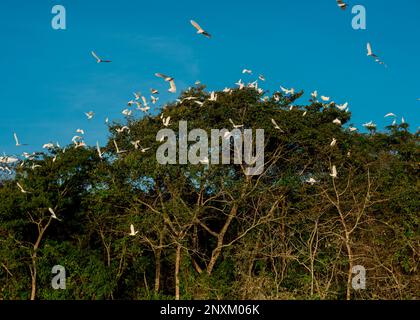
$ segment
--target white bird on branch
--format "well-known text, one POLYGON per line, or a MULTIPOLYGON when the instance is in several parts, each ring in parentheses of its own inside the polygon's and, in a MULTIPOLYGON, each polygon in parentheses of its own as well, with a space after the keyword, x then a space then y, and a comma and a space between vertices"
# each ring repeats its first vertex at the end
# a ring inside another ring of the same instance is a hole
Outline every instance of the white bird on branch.
POLYGON ((169 117, 163 118, 162 119, 163 124, 165 127, 169 127, 170 126, 170 122, 171 118, 169 115, 169 117))
POLYGON ((61 221, 61 219, 59 219, 52 208, 48 208, 49 211, 51 215, 51 219, 52 218, 56 220, 61 221))
POLYGON ((336 178, 338 177, 337 169, 335 165, 333 165, 332 170, 332 174, 331 172, 330 176, 335 179, 336 178))
POLYGON ((340 111, 344 111, 346 110, 348 106, 348 102, 345 103, 341 105, 336 105, 336 106, 340 111))
POLYGON ((131 110, 126 109, 122 111, 122 114, 126 116, 131 116, 132 114, 132 110, 131 110))
POLYGON ((241 79, 236 83, 235 83, 238 87, 239 85, 239 90, 242 90, 245 86, 245 85, 242 81, 242 79, 241 79))
POLYGON ((294 88, 288 89, 281 86, 280 85, 281 90, 286 94, 289 95, 293 95, 295 93, 295 89, 294 88))
POLYGON ((114 140, 113 139, 113 143, 115 147, 117 154, 121 154, 126 152, 128 151, 123 150, 119 150, 119 148, 116 141, 114 140))
POLYGON ((230 120, 229 118, 229 121, 233 126, 235 129, 243 128, 245 126, 243 125, 236 125, 231 118, 230 120))
POLYGON ((21 183, 16 182, 18 183, 16 183, 21 192, 25 194, 29 194, 32 193, 27 191, 19 184, 21 183))
POLYGON ((124 132, 124 131, 128 131, 126 132, 130 133, 130 130, 128 126, 124 126, 120 128, 116 128, 116 132, 120 134, 124 132))
POLYGON ((135 140, 137 141, 132 141, 130 142, 134 147, 137 151, 138 150, 140 146, 140 140, 135 140))
POLYGON ((102 159, 103 159, 103 153, 101 151, 98 140, 96 144, 96 148, 99 158, 102 159))
POLYGON ((212 101, 217 101, 217 95, 213 90, 210 94, 210 98, 207 100, 212 101))
POLYGON ((282 132, 282 133, 284 132, 277 123, 274 119, 271 119, 271 121, 274 126, 274 128, 282 132))
POLYGON ((319 182, 313 178, 311 178, 304 181, 307 183, 313 185, 319 182))

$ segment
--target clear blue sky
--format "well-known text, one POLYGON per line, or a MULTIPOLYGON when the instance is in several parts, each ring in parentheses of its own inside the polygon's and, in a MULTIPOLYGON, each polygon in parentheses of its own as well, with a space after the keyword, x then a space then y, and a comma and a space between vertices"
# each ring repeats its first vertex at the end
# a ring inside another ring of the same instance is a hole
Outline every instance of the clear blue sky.
MULTIPOLYGON (((241 75, 242 68, 251 68, 256 76, 261 72, 267 78, 266 89, 279 90, 280 85, 305 90, 306 96, 298 102, 304 104, 310 92, 315 89, 339 103, 349 102, 355 124, 360 128, 362 124, 372 120, 382 127, 389 121, 383 118, 386 113, 393 112, 406 119, 414 130, 419 126, 420 90, 420 2, 416 0, 387 1, 363 0, 351 4, 364 4, 367 10, 367 31, 356 31, 351 28, 352 10, 341 11, 333 0, 191 1, 147 1, 131 0, 105 1, 93 0, 21 1, 3 0, 0 5, 0 38, 2 43, 0 53, 0 152, 11 154, 39 150, 44 143, 60 141, 61 145, 66 145, 79 127, 85 130, 87 143, 104 142, 107 135, 104 118, 119 119, 133 91, 146 92, 151 86, 166 92, 167 86, 154 76, 155 71, 175 76, 179 89, 184 89, 199 79, 211 89, 219 90, 232 85, 240 78, 251 81, 255 78, 241 75), (67 11, 67 31, 58 31, 51 29, 51 8, 56 4, 64 5, 67 11), (385 69, 366 56, 366 44, 370 40, 374 49, 390 67, 385 69), (211 40, 196 35, 189 19, 195 19, 214 36, 211 40), (92 49, 105 58, 113 60, 111 64, 96 64, 90 53, 92 49), (30 145, 24 149, 14 147, 13 132, 17 132, 22 142, 30 145), (83 113, 92 110, 96 112, 96 118, 89 123, 83 113)), ((164 93, 161 97, 161 103, 175 98, 164 93)))

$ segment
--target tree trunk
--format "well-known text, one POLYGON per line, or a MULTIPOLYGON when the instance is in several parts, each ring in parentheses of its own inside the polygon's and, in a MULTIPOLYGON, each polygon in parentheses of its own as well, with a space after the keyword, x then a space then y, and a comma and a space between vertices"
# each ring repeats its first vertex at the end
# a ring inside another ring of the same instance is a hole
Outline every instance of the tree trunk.
POLYGON ((36 258, 36 254, 35 252, 32 256, 32 260, 31 277, 31 293, 30 300, 35 300, 36 296, 36 287, 37 273, 36 258))
POLYGON ((227 231, 231 223, 235 217, 237 213, 238 208, 236 203, 231 210, 231 211, 223 227, 218 236, 217 247, 213 250, 211 258, 209 263, 207 267, 207 272, 210 276, 212 272, 219 256, 220 256, 224 243, 224 238, 227 231))
POLYGON ((179 272, 180 268, 181 252, 181 245, 177 244, 176 254, 175 273, 175 300, 180 300, 180 289, 179 272))
POLYGON ((161 256, 162 248, 161 250, 160 248, 156 250, 155 255, 155 283, 154 290, 157 295, 160 289, 160 283, 161 265, 161 256))

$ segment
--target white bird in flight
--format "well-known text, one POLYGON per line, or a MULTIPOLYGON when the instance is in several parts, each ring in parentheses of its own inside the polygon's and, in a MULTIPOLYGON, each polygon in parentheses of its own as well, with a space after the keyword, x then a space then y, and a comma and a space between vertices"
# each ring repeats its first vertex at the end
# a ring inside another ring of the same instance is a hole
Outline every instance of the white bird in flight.
POLYGON ((336 106, 340 111, 344 111, 346 110, 348 106, 348 102, 345 103, 341 105, 336 105, 336 106))
POLYGON ((134 92, 133 94, 135 98, 136 102, 137 101, 140 99, 141 95, 141 93, 139 92, 134 92))
POLYGON ((136 231, 133 224, 131 224, 130 227, 130 231, 129 235, 132 236, 136 236, 138 233, 138 231, 136 231))
POLYGON ((168 91, 172 93, 176 93, 177 91, 177 90, 174 80, 170 80, 172 81, 169 81, 170 85, 170 89, 168 91))
POLYGON ((385 118, 392 117, 396 118, 397 116, 393 113, 389 113, 384 116, 385 118))
POLYGON ((90 112, 85 113, 86 116, 88 120, 89 120, 93 119, 94 115, 94 112, 92 111, 88 111, 90 112))
POLYGON ((238 87, 239 85, 239 90, 242 90, 245 86, 245 85, 242 81, 242 79, 241 79, 236 83, 235 83, 238 87))
POLYGON ((294 88, 288 89, 281 86, 280 85, 281 90, 285 93, 289 95, 289 94, 292 95, 295 93, 295 89, 294 88))
POLYGON ((155 73, 155 76, 163 79, 167 82, 172 81, 170 80, 174 80, 174 78, 161 73, 155 73))
POLYGON ((342 10, 346 10, 346 9, 348 5, 348 4, 341 0, 337 0, 337 4, 342 10))
POLYGON ((367 56, 372 57, 375 61, 376 62, 380 64, 380 65, 384 65, 386 67, 388 66, 382 61, 380 59, 375 53, 373 53, 372 47, 370 43, 368 41, 367 46, 367 56))
POLYGON ((330 100, 330 97, 322 96, 321 97, 322 101, 327 102, 330 100))
POLYGON ((243 69, 242 74, 247 74, 252 75, 252 70, 248 69, 243 69))
POLYGON ((159 99, 159 98, 152 95, 151 97, 152 103, 152 104, 156 104, 159 99))
POLYGON ((93 50, 91 53, 93 57, 97 60, 97 63, 109 63, 112 61, 108 60, 104 60, 99 57, 93 50))
POLYGON ((16 133, 14 133, 14 137, 16 145, 16 147, 25 146, 28 144, 21 144, 16 133))
POLYGON ((99 143, 97 140, 96 146, 97 152, 100 159, 103 159, 103 153, 101 151, 99 144, 99 143))
POLYGON ((202 28, 201 27, 198 23, 193 20, 190 21, 193 26, 197 29, 197 34, 200 34, 206 36, 207 38, 211 38, 211 35, 202 28))

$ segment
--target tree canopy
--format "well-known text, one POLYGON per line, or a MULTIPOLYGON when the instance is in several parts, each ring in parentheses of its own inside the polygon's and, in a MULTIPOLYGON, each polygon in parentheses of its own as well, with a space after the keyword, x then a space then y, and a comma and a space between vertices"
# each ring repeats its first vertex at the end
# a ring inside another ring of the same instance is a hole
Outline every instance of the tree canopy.
POLYGON ((408 123, 391 125, 383 132, 360 133, 348 130, 352 114, 312 99, 308 105, 297 105, 303 92, 288 95, 276 93, 266 99, 255 89, 247 88, 217 93, 217 101, 209 101, 210 94, 202 84, 181 93, 179 103, 170 103, 158 112, 140 117, 126 117, 126 123, 109 124, 109 137, 101 158, 95 147, 57 147, 11 167, 14 175, 2 178, 0 185, 0 299, 419 299, 419 162, 418 133, 410 133, 408 123), (230 118, 248 128, 265 130, 265 166, 262 175, 246 176, 242 164, 216 165, 211 164, 161 165, 156 160, 156 151, 162 143, 156 140, 156 134, 162 127, 162 116, 171 117, 171 129, 177 132, 180 121, 188 121, 188 127, 204 129, 210 137, 210 129, 232 129, 230 118), (66 290, 54 290, 51 286, 53 265, 63 265, 66 270, 66 290), (353 266, 366 267, 367 290, 352 289, 353 266), (185 97, 194 97, 206 103, 201 105, 185 97), (125 124, 130 129, 120 133, 115 131, 125 124), (129 236, 131 223, 139 233, 129 236), (117 153, 113 141, 126 152, 117 153), (134 147, 133 140, 150 150, 134 147), (330 176, 334 165, 337 171, 337 178, 330 176), (50 207, 60 220, 51 218, 50 207), (29 193, 20 192, 17 182, 29 193), (273 118, 280 128, 273 127, 273 118), (338 142, 331 147, 333 138, 338 142), (342 125, 333 122, 338 118, 342 125))

